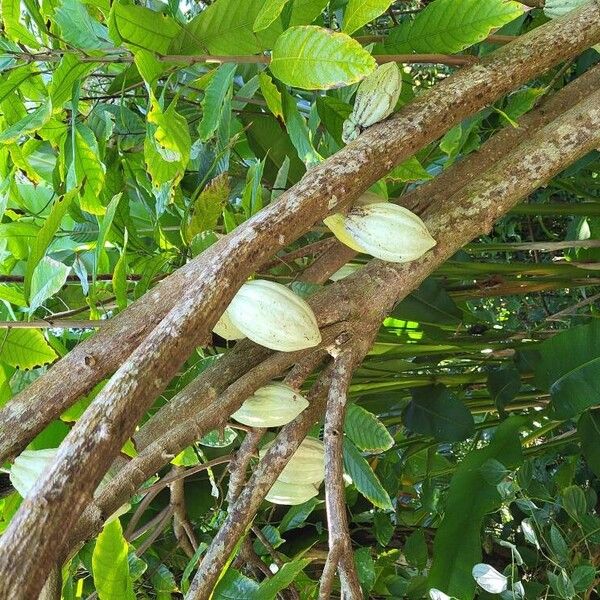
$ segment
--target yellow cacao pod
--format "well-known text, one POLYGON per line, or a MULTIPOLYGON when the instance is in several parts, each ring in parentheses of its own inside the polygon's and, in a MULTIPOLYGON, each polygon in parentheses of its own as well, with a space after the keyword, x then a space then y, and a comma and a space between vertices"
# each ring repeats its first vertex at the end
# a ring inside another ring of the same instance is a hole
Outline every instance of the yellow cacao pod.
POLYGON ((238 340, 247 337, 242 332, 238 330, 232 322, 226 310, 213 328, 214 333, 227 340, 238 340))
POLYGON ((321 342, 321 336, 313 311, 305 301, 283 285, 270 281, 257 279, 244 284, 233 299, 226 312, 234 327, 253 341, 270 349, 284 351, 293 351, 316 346, 321 342))
POLYGON ((380 202, 363 206, 356 206, 350 209, 346 215, 338 213, 324 219, 324 223, 342 243, 357 251, 369 254, 384 261, 400 263, 416 260, 436 244, 423 222, 417 215, 406 209, 391 203, 380 202))
POLYGON ((343 124, 342 139, 345 143, 349 143, 358 137, 362 130, 388 117, 393 111, 400 95, 402 84, 401 75, 395 63, 391 62, 379 66, 376 70, 365 78, 360 84, 357 91, 354 106, 352 112, 343 124))
POLYGON ((298 505, 303 503, 314 497, 318 494, 318 485, 312 484, 298 484, 288 483, 278 480, 276 481, 268 493, 265 499, 275 504, 286 505, 298 505))
POLYGON ((281 426, 290 422, 298 416, 309 404, 305 398, 292 388, 282 383, 272 383, 258 389, 254 394, 243 403, 239 410, 232 414, 232 418, 241 423, 253 427, 260 427, 264 428, 281 426))
MULTIPOLYGON (((313 484, 320 483, 324 478, 324 445, 320 440, 308 437, 301 443, 299 447, 290 459, 277 480, 292 484, 313 484)), ((266 444, 259 453, 260 457, 264 456, 271 444, 266 444)))

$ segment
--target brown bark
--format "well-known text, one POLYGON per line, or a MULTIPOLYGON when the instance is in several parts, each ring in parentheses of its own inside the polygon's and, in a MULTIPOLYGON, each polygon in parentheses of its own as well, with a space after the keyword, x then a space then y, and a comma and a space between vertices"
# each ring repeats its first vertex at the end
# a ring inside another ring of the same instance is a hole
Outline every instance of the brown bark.
MULTIPOLYGON (((478 180, 448 200, 444 207, 434 206, 423 215, 428 228, 439 244, 420 260, 401 265, 374 260, 358 274, 341 281, 348 293, 364 293, 372 300, 373 310, 367 315, 362 315, 361 332, 362 341, 369 340, 363 352, 353 347, 356 361, 360 362, 367 350, 372 338, 365 330, 368 323, 379 323, 397 301, 403 298, 440 264, 471 239, 486 231, 497 217, 506 212, 521 198, 549 179, 565 167, 596 147, 600 141, 600 90, 584 100, 519 146, 510 158, 499 162, 478 180), (365 278, 370 280, 373 287, 364 290, 365 278)), ((322 393, 314 391, 312 405, 291 424, 283 428, 275 443, 260 463, 236 502, 230 508, 228 516, 205 555, 190 589, 189 600, 200 600, 208 598, 226 561, 239 538, 251 522, 265 496, 283 467, 323 408, 322 393)), ((326 297, 327 291, 339 288, 337 284, 326 289, 322 295, 326 297)), ((320 380, 322 385, 326 385, 322 376, 320 380)))
MULTIPOLYGON (((0 410, 0 461, 16 454, 46 425, 101 379, 114 372, 160 321, 165 320, 152 337, 152 343, 163 344, 168 366, 162 365, 163 376, 154 378, 152 361, 163 363, 163 356, 154 356, 148 349, 136 351, 136 359, 127 363, 126 369, 139 370, 143 362, 148 382, 138 381, 137 393, 131 394, 131 406, 144 407, 135 396, 141 395, 146 403, 161 390, 196 342, 205 338, 221 312, 245 278, 281 248, 295 240, 309 227, 329 212, 347 205, 394 166, 471 114, 559 62, 575 55, 600 40, 600 7, 594 1, 562 18, 545 24, 486 57, 478 65, 462 70, 433 88, 390 119, 372 127, 351 144, 309 172, 303 179, 270 205, 167 279, 116 318, 101 332, 75 349, 49 372, 0 410), (188 321, 188 314, 176 311, 170 316, 176 328, 165 316, 187 291, 187 309, 195 316, 188 321), (173 332, 184 333, 183 340, 172 337, 173 332)), ((117 426, 125 434, 140 411, 125 411, 129 419, 117 426)), ((94 405, 99 405, 113 389, 113 383, 94 405)), ((85 435, 91 443, 90 429, 85 435)), ((84 431, 83 423, 76 431, 84 431)))
POLYGON ((331 593, 331 584, 336 565, 339 572, 342 596, 348 600, 360 600, 363 596, 356 572, 346 511, 347 511, 344 492, 343 441, 348 386, 352 377, 352 359, 351 350, 334 353, 334 367, 326 407, 324 429, 325 457, 325 497, 328 528, 329 554, 320 583, 319 600, 328 600, 331 593))
MULTIPOLYGON (((439 204, 478 178, 486 170, 502 159, 510 156, 511 152, 534 132, 547 124, 581 100, 600 87, 600 64, 591 69, 550 97, 537 109, 525 115, 520 119, 518 128, 507 126, 488 140, 476 151, 455 163, 432 180, 399 197, 396 202, 418 214, 422 214, 427 207, 439 204)), ((337 240, 306 269, 299 280, 323 283, 334 273, 358 254, 337 240)))

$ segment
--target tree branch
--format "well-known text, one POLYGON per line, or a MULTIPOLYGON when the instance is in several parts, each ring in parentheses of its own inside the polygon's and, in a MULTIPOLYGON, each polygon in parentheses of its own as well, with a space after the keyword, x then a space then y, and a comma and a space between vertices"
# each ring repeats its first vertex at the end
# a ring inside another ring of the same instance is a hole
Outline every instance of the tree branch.
POLYGON ((329 553, 320 584, 319 600, 328 600, 331 592, 331 580, 336 571, 334 565, 338 566, 343 597, 352 600, 362 599, 362 592, 355 569, 351 541, 346 513, 346 505, 344 493, 343 466, 343 434, 348 388, 352 375, 352 355, 350 350, 333 350, 334 360, 333 370, 326 408, 324 430, 325 454, 325 497, 327 516, 329 543, 329 553))
MULTIPOLYGON (((16 454, 49 422, 121 364, 187 291, 186 306, 195 316, 182 319, 183 302, 151 339, 172 356, 161 378, 167 380, 178 367, 179 357, 187 355, 196 340, 204 339, 222 311, 246 277, 280 249, 290 243, 329 212, 338 210, 348 204, 393 167, 470 115, 559 62, 575 55, 600 40, 600 7, 591 2, 564 17, 545 24, 485 57, 480 64, 461 70, 432 88, 391 118, 370 128, 354 142, 307 173, 301 181, 279 197, 278 202, 271 204, 158 285, 142 299, 121 313, 99 334, 77 347, 41 378, 15 397, 0 410, 0 461, 16 454), (184 335, 185 343, 171 336, 176 332, 184 335), (226 281, 228 285, 215 286, 214 281, 226 281), (65 390, 64 381, 73 382, 65 390)), ((144 351, 138 350, 136 360, 127 363, 127 370, 142 361, 149 379, 156 369, 142 357, 150 358, 147 345, 144 351)), ((155 385, 149 387, 142 381, 138 388, 146 400, 167 384, 155 385)), ((89 421, 85 417, 71 434, 77 435, 89 421)), ((102 403, 114 386, 109 387, 92 406, 102 403)), ((142 407, 133 393, 129 405, 142 407)))

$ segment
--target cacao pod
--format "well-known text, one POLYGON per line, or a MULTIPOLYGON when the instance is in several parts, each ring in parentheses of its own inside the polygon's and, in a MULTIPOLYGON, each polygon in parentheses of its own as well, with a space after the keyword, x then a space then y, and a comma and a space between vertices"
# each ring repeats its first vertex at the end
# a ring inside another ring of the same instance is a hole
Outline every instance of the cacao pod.
POLYGON ((423 222, 417 215, 406 209, 391 203, 379 202, 363 206, 354 206, 346 214, 336 213, 324 219, 324 223, 342 243, 359 252, 366 253, 385 261, 400 263, 416 260, 437 244, 423 222))
POLYGON ((270 349, 284 351, 293 351, 316 346, 321 342, 321 335, 313 311, 305 301, 283 285, 270 281, 257 279, 244 284, 233 299, 226 312, 234 327, 253 341, 270 349))
POLYGON ((362 130, 388 117, 393 111, 398 100, 402 85, 401 75, 395 63, 391 62, 381 65, 361 82, 358 88, 352 112, 343 124, 342 139, 345 143, 349 143, 358 137, 362 130))
POLYGON ((9 474, 10 480, 13 486, 24 499, 31 489, 49 467, 54 460, 57 454, 57 448, 52 449, 32 450, 25 450, 15 459, 9 474))
POLYGON ((227 340, 238 340, 247 337, 242 332, 238 330, 232 322, 226 310, 212 329, 214 333, 227 340))
MULTIPOLYGON (((296 451, 292 456, 277 479, 281 481, 292 484, 313 484, 320 483, 324 478, 324 445, 320 440, 313 438, 307 437, 300 445, 296 451)), ((262 458, 271 444, 267 444, 260 450, 259 455, 262 458)))
POLYGON ((294 484, 276 480, 276 481, 266 496, 265 499, 275 504, 286 505, 299 505, 318 495, 318 484, 294 484))
POLYGON ((297 417, 309 404, 305 398, 292 388, 282 383, 272 383, 258 389, 254 394, 243 403, 239 410, 232 414, 232 418, 241 423, 253 427, 259 427, 264 428, 281 426, 288 423, 297 417))

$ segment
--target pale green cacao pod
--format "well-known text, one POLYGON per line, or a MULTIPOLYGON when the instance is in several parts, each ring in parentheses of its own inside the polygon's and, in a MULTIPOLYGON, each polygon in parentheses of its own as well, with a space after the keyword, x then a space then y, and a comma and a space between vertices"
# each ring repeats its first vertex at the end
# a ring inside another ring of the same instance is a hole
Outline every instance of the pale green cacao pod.
POLYGON ((33 486, 50 466, 56 457, 57 453, 57 448, 52 449, 34 450, 25 450, 16 458, 10 470, 9 477, 13 486, 22 497, 26 497, 33 486))
POLYGON ((232 322, 226 310, 213 328, 214 333, 227 340, 238 340, 247 337, 240 331, 238 330, 232 322))
MULTIPOLYGON (((314 438, 305 438, 299 447, 290 459, 277 480, 292 484, 313 484, 320 483, 324 478, 324 446, 322 442, 314 438)), ((260 457, 264 456, 271 444, 266 444, 259 453, 260 457)))
POLYGON ((393 111, 400 95, 402 84, 401 74, 395 63, 391 62, 379 66, 376 70, 365 78, 360 84, 357 91, 353 110, 343 125, 342 136, 343 142, 348 143, 356 139, 362 130, 388 117, 393 111))
POLYGON ((347 214, 335 214, 324 219, 324 223, 342 243, 359 252, 366 253, 385 261, 398 263, 409 262, 417 259, 437 244, 421 219, 409 210, 391 203, 380 202, 363 206, 356 206, 350 209, 347 214))
POLYGON ((270 349, 284 351, 293 351, 316 346, 321 342, 321 336, 313 311, 305 301, 283 285, 270 281, 257 279, 244 284, 233 299, 226 312, 234 327, 253 341, 270 349))
POLYGON ((233 419, 248 426, 265 428, 282 426, 294 420, 309 404, 305 398, 292 388, 282 383, 272 383, 258 389, 254 394, 243 403, 239 410, 231 415, 233 419))
POLYGON ((276 481, 266 496, 265 499, 275 504, 286 505, 299 505, 318 495, 318 485, 314 484, 298 484, 288 483, 278 480, 276 481))

